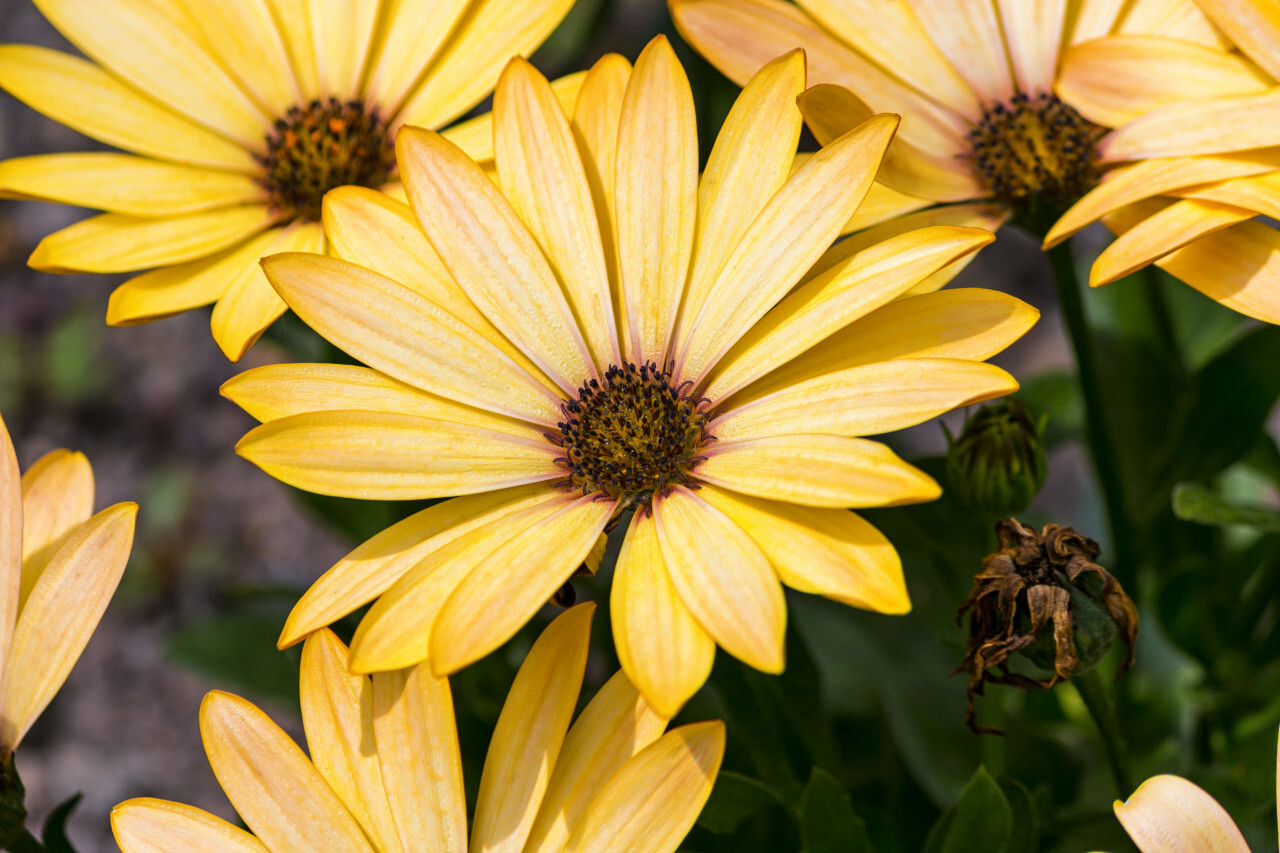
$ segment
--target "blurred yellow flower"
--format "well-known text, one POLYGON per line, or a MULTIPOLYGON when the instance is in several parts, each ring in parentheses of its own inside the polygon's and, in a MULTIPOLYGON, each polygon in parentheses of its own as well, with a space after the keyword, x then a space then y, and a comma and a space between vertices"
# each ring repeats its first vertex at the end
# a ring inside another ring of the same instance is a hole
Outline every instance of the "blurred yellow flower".
MULTIPOLYGON (((263 277, 256 261, 265 254, 290 250, 323 252, 327 248, 318 218, 324 191, 347 184, 381 188, 395 179, 392 140, 402 124, 443 128, 489 94, 502 64, 537 47, 565 15, 574 0, 373 0, 336 3, 319 0, 250 0, 127 2, 120 0, 35 0, 37 7, 89 60, 27 44, 0 46, 0 86, 40 112, 91 137, 130 152, 39 155, 0 162, 0 196, 39 199, 107 211, 44 238, 28 261, 34 268, 51 272, 148 272, 124 283, 113 293, 106 320, 114 326, 145 322, 214 302, 212 334, 228 358, 238 360, 286 307, 263 277)), ((486 121, 456 129, 474 157, 489 157, 486 121)), ((571 102, 581 74, 561 81, 560 94, 571 102)))
POLYGON ((724 727, 717 721, 687 725, 663 734, 667 721, 649 707, 621 672, 604 685, 570 727, 586 663, 593 605, 584 604, 565 612, 545 630, 525 658, 501 712, 485 762, 468 848, 468 825, 461 759, 449 683, 422 666, 366 677, 348 672, 348 649, 328 630, 311 635, 304 646, 300 684, 303 718, 310 758, 260 710, 239 697, 216 691, 207 695, 199 714, 202 739, 215 776, 252 835, 198 808, 156 799, 131 799, 112 810, 112 828, 123 853, 196 850, 266 853, 445 851, 481 850, 664 853, 676 850, 701 810, 716 779, 724 749, 724 727))
POLYGON ((119 503, 93 515, 94 481, 90 464, 83 454, 57 449, 38 459, 20 478, 11 437, 0 419, 0 764, 17 749, 23 737, 63 684, 92 635, 115 590, 128 559, 132 543, 137 506, 132 503, 119 503))
POLYGON ((239 453, 286 483, 325 494, 374 499, 456 498, 429 508, 376 536, 329 571, 298 603, 280 639, 283 647, 376 598, 352 642, 352 666, 363 673, 429 661, 437 675, 455 671, 497 648, 527 622, 584 560, 600 535, 634 509, 611 586, 613 630, 623 669, 656 708, 670 716, 706 681, 716 645, 762 671, 783 669, 786 609, 781 584, 877 611, 900 614, 910 608, 899 559, 886 537, 847 509, 936 499, 938 484, 866 436, 893 431, 1017 388, 1012 376, 983 362, 1023 334, 1037 318, 1036 310, 1000 293, 970 289, 898 299, 934 273, 991 241, 989 232, 951 226, 917 230, 832 262, 823 255, 870 187, 898 119, 879 115, 837 140, 790 174, 802 120, 794 100, 804 86, 804 58, 796 51, 762 68, 737 99, 699 181, 696 125, 689 83, 666 39, 657 38, 632 66, 616 55, 604 57, 587 76, 570 121, 544 78, 522 59, 511 62, 498 82, 494 110, 497 187, 465 153, 434 132, 409 128, 396 141, 409 204, 350 187, 327 196, 323 221, 339 259, 293 252, 264 260, 268 278, 301 319, 368 366, 280 365, 251 371, 227 383, 223 392, 264 423, 240 441, 239 453))

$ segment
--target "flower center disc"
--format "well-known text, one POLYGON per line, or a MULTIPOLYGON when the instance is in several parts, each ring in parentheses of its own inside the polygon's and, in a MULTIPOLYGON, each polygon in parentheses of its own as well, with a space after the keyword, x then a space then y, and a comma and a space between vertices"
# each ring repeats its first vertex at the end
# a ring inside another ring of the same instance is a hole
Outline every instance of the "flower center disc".
POLYGON ((700 459, 695 453, 710 437, 706 434, 707 414, 700 410, 706 399, 696 400, 685 394, 691 383, 673 387, 670 374, 653 364, 640 365, 611 366, 601 380, 591 379, 579 389, 577 398, 563 405, 566 421, 559 423, 560 437, 548 436, 566 451, 561 460, 568 470, 564 484, 588 494, 601 493, 624 504, 649 504, 654 495, 676 485, 690 485, 693 479, 687 470, 700 459))
POLYGON ((969 134, 974 171, 991 195, 1008 207, 1022 212, 1030 208, 1047 208, 1050 215, 1058 214, 1088 191, 1097 182, 1096 143, 1103 131, 1049 92, 1030 96, 1018 92, 1007 104, 999 103, 988 109, 969 134))
POLYGON ((395 165, 394 149, 376 110, 367 111, 361 100, 342 102, 331 98, 325 101, 316 100, 304 107, 294 107, 275 123, 274 130, 267 138, 267 156, 262 160, 266 175, 265 183, 274 206, 306 220, 320 221, 323 196, 330 190, 347 184, 375 188, 386 182, 395 165))

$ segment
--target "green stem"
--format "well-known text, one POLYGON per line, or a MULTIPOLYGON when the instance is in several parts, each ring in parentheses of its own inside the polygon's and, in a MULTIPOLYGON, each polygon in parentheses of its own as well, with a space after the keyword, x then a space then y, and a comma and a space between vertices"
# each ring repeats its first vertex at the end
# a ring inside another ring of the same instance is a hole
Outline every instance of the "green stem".
POLYGON ((24 830, 20 836, 7 848, 12 853, 47 853, 47 848, 39 841, 27 831, 24 830))
POLYGON ((1149 314, 1155 327, 1156 334, 1167 363, 1171 364, 1179 375, 1185 375, 1186 368, 1172 315, 1165 297, 1164 287, 1158 272, 1158 268, 1153 265, 1145 268, 1138 274, 1144 291, 1149 314))
POLYGON ((1135 531, 1128 519, 1119 461, 1108 428, 1107 408, 1101 394, 1101 375, 1092 334, 1085 313, 1069 242, 1064 242, 1047 251, 1065 323, 1075 353, 1079 379, 1084 401, 1086 438, 1098 481, 1103 493, 1114 555, 1110 570, 1126 587, 1132 584, 1137 568, 1130 555, 1129 543, 1135 531))
POLYGON ((1083 674, 1072 678, 1071 682, 1076 688, 1098 729, 1120 797, 1125 800, 1135 789, 1127 765, 1125 745, 1121 735, 1115 707, 1110 695, 1108 687, 1103 681, 1098 669, 1094 668, 1083 674))

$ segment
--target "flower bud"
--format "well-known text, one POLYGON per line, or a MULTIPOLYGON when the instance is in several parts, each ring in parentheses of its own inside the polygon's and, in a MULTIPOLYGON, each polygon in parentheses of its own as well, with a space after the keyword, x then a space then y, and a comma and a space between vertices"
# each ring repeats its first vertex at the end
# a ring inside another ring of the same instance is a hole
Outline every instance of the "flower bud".
POLYGON ((1043 485, 1046 475, 1043 440, 1044 417, 1036 424, 1022 404, 1013 397, 981 407, 976 414, 968 418, 959 437, 949 442, 946 464, 949 486, 966 506, 984 513, 1005 516, 1025 509, 1043 485))

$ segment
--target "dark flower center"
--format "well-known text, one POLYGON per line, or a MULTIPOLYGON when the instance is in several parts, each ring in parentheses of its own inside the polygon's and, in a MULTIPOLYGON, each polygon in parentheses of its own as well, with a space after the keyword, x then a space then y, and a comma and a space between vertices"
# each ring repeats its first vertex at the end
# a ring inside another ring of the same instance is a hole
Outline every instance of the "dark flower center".
POLYGON ((394 147, 376 110, 366 110, 364 103, 358 100, 344 102, 331 98, 323 101, 317 99, 304 107, 294 107, 275 123, 274 130, 267 138, 267 154, 262 161, 265 171, 265 183, 273 205, 292 217, 320 221, 323 196, 330 190, 347 184, 375 188, 387 182, 395 166, 394 147))
POLYGON ((670 373, 651 363, 639 366, 628 364, 610 367, 601 380, 593 379, 583 384, 576 398, 563 405, 565 420, 558 424, 559 434, 547 436, 566 451, 561 460, 567 471, 563 485, 581 490, 583 494, 599 493, 627 505, 649 505, 654 495, 677 485, 695 485, 688 469, 702 458, 696 455, 702 445, 713 438, 705 432, 709 417, 702 409, 709 401, 688 396, 692 382, 673 387, 670 373))
POLYGON ((1104 131, 1085 119, 1073 108, 1051 93, 1041 93, 1031 96, 1019 92, 1007 103, 998 103, 988 109, 969 133, 973 168, 980 181, 996 200, 1020 213, 1041 211, 1054 218, 1087 192, 1097 182, 1096 143, 1104 131))

